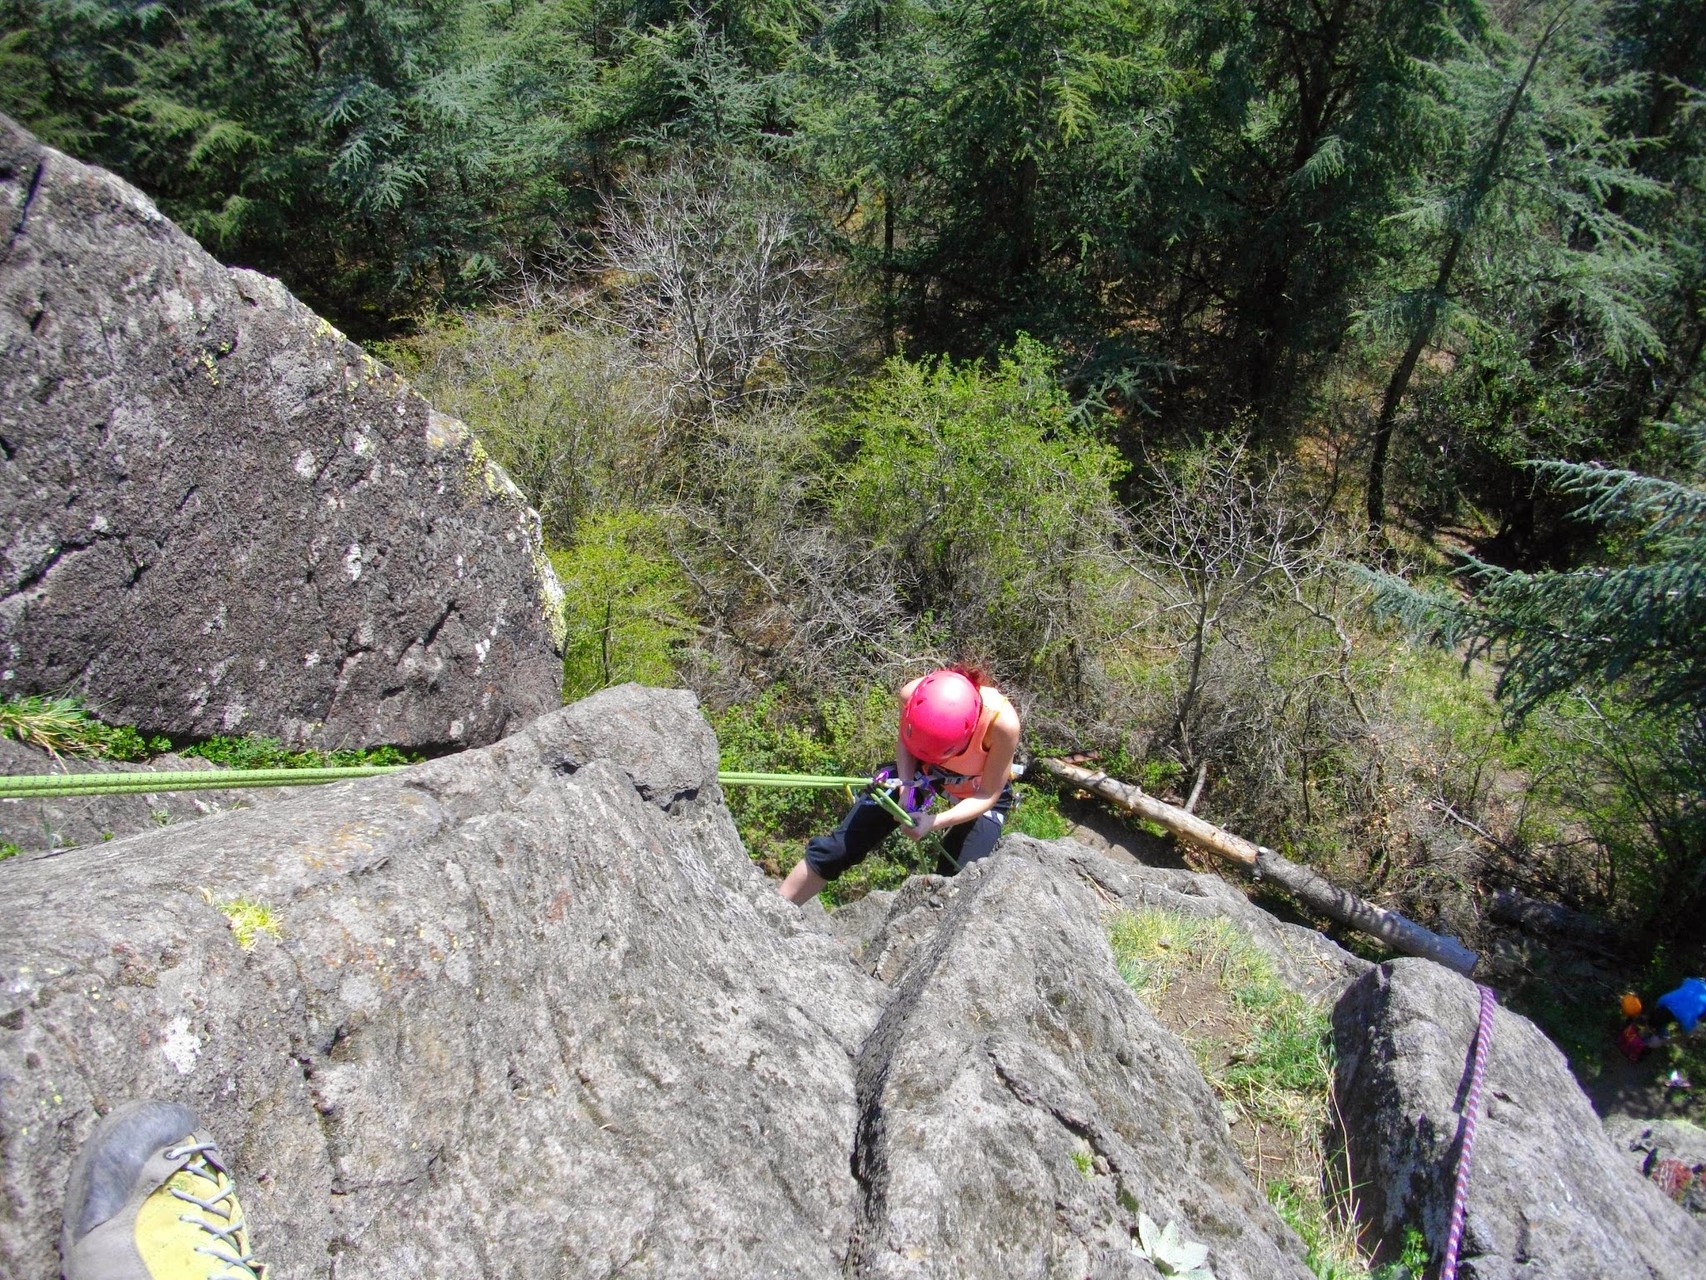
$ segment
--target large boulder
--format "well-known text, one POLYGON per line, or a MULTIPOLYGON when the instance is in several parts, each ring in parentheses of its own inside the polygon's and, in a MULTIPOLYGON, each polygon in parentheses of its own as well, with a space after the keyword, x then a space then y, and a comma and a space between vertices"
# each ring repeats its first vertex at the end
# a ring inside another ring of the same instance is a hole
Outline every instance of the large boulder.
MULTIPOLYGON (((1494 1014, 1484 1082, 1483 1111, 1473 1147, 1459 1275, 1468 1280, 1514 1280, 1526 1276, 1579 1280, 1622 1280, 1634 1276, 1671 1280, 1706 1275, 1706 1232, 1637 1172, 1602 1127, 1559 1050, 1526 1018, 1500 1007, 1494 1014)), ((1372 970, 1344 993, 1335 1009, 1334 1030, 1338 1059, 1336 1089, 1352 1169, 1357 1172, 1359 1208, 1374 1231, 1391 1237, 1402 1222, 1418 1224, 1437 1255, 1444 1247, 1453 1193, 1459 1121, 1480 1002, 1475 984, 1428 961, 1404 958, 1372 970)))
POLYGON ((268 277, 221 266, 125 181, 48 148, 0 116, 0 691, 84 694, 110 718, 177 735, 260 732, 297 744, 453 747, 491 742, 559 701, 560 591, 541 551, 536 516, 460 424, 444 416, 268 277))
POLYGON ((70 1155, 102 1110, 139 1095, 178 1099, 200 1111, 234 1161, 264 1256, 292 1277, 836 1275, 859 1200, 846 1149, 858 1115, 851 1063, 882 1007, 881 987, 855 970, 833 939, 805 927, 748 861, 715 789, 716 747, 690 696, 625 689, 577 704, 488 749, 76 851, 0 865, 0 1060, 0 1275, 45 1279, 56 1274, 54 1240, 70 1155))
POLYGON ((0 865, 0 1275, 47 1280, 69 1159, 102 1112, 133 1096, 179 1099, 200 1111, 232 1159, 264 1258, 292 1277, 539 1276, 1157 1276, 1130 1241, 1140 1211, 1207 1245, 1217 1276, 1307 1279, 1299 1246, 1239 1168, 1219 1108, 1188 1055, 1120 982, 1102 932, 1102 903, 1066 847, 1022 844, 951 882, 919 880, 872 924, 876 953, 897 957, 880 981, 815 914, 787 905, 746 857, 715 784, 716 744, 689 695, 621 687, 545 717, 497 744, 372 780, 309 790, 187 824, 0 865))
POLYGON ((1116 1277, 1157 1275, 1131 1246, 1141 1213, 1206 1246, 1218 1280, 1310 1280, 1301 1244, 1254 1188, 1233 1149, 1219 1105, 1184 1046, 1158 1023, 1118 977, 1095 896, 1063 861, 1002 855, 975 865, 953 880, 918 879, 896 897, 867 954, 880 969, 905 954, 892 976, 896 994, 859 1055, 860 1116, 852 1158, 862 1192, 849 1272, 873 1280, 944 1276, 1116 1277))

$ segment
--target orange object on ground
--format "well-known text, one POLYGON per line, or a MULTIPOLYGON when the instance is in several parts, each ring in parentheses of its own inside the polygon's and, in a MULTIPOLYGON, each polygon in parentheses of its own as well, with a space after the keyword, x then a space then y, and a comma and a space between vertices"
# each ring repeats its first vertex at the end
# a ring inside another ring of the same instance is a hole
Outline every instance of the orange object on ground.
POLYGON ((1639 1017, 1643 1011, 1643 1005, 1639 997, 1633 993, 1626 993, 1621 998, 1620 1005, 1623 1016, 1631 1019, 1639 1017))

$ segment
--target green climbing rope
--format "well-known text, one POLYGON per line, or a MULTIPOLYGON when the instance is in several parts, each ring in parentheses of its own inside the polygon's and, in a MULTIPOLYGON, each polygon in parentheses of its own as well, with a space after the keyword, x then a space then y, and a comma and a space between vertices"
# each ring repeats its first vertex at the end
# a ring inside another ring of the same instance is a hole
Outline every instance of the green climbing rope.
MULTIPOLYGON (((97 773, 0 776, 0 799, 117 794, 155 794, 181 791, 323 784, 339 781, 385 775, 410 766, 395 765, 253 770, 231 769, 126 773, 97 773)), ((831 789, 865 788, 873 781, 870 777, 728 771, 718 773, 718 781, 724 786, 762 786, 831 789)), ((899 821, 910 824, 912 819, 880 786, 872 791, 877 802, 899 821)))
POLYGON ((0 798, 152 792, 319 784, 391 773, 408 766, 353 766, 293 769, 230 770, 222 769, 128 773, 98 773, 0 776, 0 798))
POLYGON ((853 786, 862 787, 870 783, 873 778, 848 776, 795 774, 777 774, 731 771, 723 771, 718 773, 718 781, 724 785, 790 786, 827 789, 853 786))

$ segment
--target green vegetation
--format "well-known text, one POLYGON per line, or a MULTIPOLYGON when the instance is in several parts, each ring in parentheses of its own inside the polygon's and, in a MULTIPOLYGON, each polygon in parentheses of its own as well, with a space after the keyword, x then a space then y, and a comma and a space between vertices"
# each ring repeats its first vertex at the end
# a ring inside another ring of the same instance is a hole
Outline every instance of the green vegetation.
POLYGON ((246 898, 237 898, 214 904, 227 919, 232 932, 240 948, 245 951, 252 950, 260 935, 264 934, 276 940, 282 937, 282 927, 273 909, 265 903, 246 898))
MULTIPOLYGON (((464 419, 540 512, 552 562, 569 585, 564 684, 572 697, 629 678, 693 687, 745 763, 860 770, 888 747, 841 737, 837 711, 945 659, 979 660, 1025 706, 1029 740, 1102 753, 1112 770, 1179 799, 1203 777, 1200 811, 1425 922, 1472 919, 1483 887, 1508 885, 1613 919, 1646 967, 1700 966, 1706 738, 1700 711, 1701 422, 1706 399, 1706 9, 1680 0, 1489 5, 1482 0, 1109 4, 720 5, 404 0, 384 6, 173 0, 139 6, 0 0, 0 107, 56 145, 125 174, 225 259, 274 273, 464 419), (1452 656, 1436 660, 1369 607, 1398 578, 1426 585, 1452 656), (1384 587, 1345 564, 1380 565, 1384 587)), ((833 798, 738 797, 743 833, 767 868, 835 814, 833 798)), ((113 731, 104 754, 135 759, 160 748, 113 731)), ((927 848, 861 873, 883 884, 927 848)), ((1053 833, 1032 797, 1013 823, 1053 833)))
POLYGON ((0 843, 0 861, 15 857, 22 853, 22 849, 14 843, 9 841, 4 841, 0 843))
POLYGON ((1001 671, 1022 672, 1027 687, 1062 688, 1074 678, 1074 653, 1099 626, 1095 615, 1109 567, 1107 547, 1117 524, 1111 494, 1124 465, 1096 431, 1077 422, 1056 375, 1054 354, 1023 338, 990 371, 977 366, 892 360, 854 399, 839 426, 848 438, 838 451, 853 454, 834 482, 832 519, 840 536, 868 544, 895 563, 904 608, 930 616, 941 642, 951 650, 979 651, 1001 671))
POLYGON ((1334 1164, 1327 1141, 1333 1079, 1328 1011, 1310 1004, 1280 981, 1271 958, 1228 921, 1147 910, 1117 915, 1109 924, 1109 938, 1122 976, 1159 1018, 1186 1042, 1226 1112, 1235 1140, 1267 1198, 1306 1242, 1309 1266, 1324 1280, 1362 1280, 1369 1272, 1357 1249, 1355 1220, 1343 1174, 1334 1164))
POLYGON ((485 312, 424 316, 409 340, 380 345, 379 354, 412 380, 435 407, 466 422, 539 512, 547 540, 556 547, 571 546, 582 519, 641 501, 649 491, 649 472, 664 424, 662 392, 639 366, 629 345, 605 330, 564 325, 551 307, 499 307, 485 312))
MULTIPOLYGON (((29 696, 0 702, 0 734, 56 754, 98 758, 124 762, 145 761, 173 750, 173 744, 163 736, 144 737, 133 726, 105 724, 94 717, 78 698, 29 696)), ((276 739, 260 736, 214 736, 182 749, 182 755, 196 756, 227 768, 260 769, 403 765, 417 762, 420 757, 389 746, 328 751, 287 749, 276 739)))
POLYGON ((1015 788, 1019 801, 1012 812, 1006 826, 1007 832, 1026 835, 1041 840, 1053 840, 1066 837, 1071 831, 1073 824, 1060 812, 1058 796, 1050 791, 1018 783, 1015 788))
POLYGON ((1139 1214, 1138 1252, 1153 1264, 1162 1275, 1179 1277, 1183 1280, 1214 1280, 1213 1271, 1206 1266, 1207 1246, 1187 1241, 1180 1233, 1176 1222, 1170 1220, 1163 1229, 1145 1214, 1139 1214))
POLYGON ((185 748, 181 754, 202 758, 224 767, 236 769, 278 769, 404 765, 418 762, 422 757, 388 746, 360 749, 340 749, 327 752, 313 749, 293 750, 286 748, 276 739, 263 736, 216 736, 185 748))
POLYGON ((1668 941, 1689 933, 1706 899, 1706 708, 1706 489, 1630 472, 1556 462, 1538 469, 1563 492, 1588 500, 1578 514, 1618 538, 1612 562, 1574 570, 1531 573, 1476 563, 1480 588, 1472 600, 1413 590, 1399 579, 1381 578, 1382 604, 1412 631, 1454 648, 1467 638, 1499 658, 1497 694, 1508 712, 1509 731, 1497 745, 1488 729, 1479 734, 1510 763, 1547 783, 1548 763, 1568 763, 1568 786, 1551 785, 1549 810, 1559 827, 1573 820, 1594 832, 1597 858, 1573 861, 1571 871, 1589 881, 1572 895, 1668 941))
POLYGON ((171 750, 171 743, 163 737, 145 738, 130 726, 109 726, 98 721, 78 698, 30 696, 0 702, 0 735, 46 750, 51 754, 103 758, 118 761, 140 761, 171 750))
POLYGON ((552 563, 565 589, 567 626, 564 657, 564 698, 571 701, 597 690, 628 681, 667 686, 677 683, 674 655, 690 633, 691 621, 680 608, 689 586, 675 561, 655 548, 663 539, 659 519, 636 511, 584 517, 576 531, 573 549, 552 554, 552 563))

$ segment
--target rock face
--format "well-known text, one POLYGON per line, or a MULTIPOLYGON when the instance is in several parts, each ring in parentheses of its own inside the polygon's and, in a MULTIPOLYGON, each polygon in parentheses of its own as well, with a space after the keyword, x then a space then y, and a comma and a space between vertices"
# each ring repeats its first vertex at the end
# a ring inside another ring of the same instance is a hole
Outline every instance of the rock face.
POLYGON ((266 733, 295 744, 448 747, 486 743, 558 702, 559 587, 540 553, 536 516, 470 437, 266 276, 222 267, 121 179, 52 151, 0 116, 0 690, 85 694, 108 718, 171 734, 266 733))
MULTIPOLYGON (((1483 1113, 1473 1149, 1466 1222, 1459 1273, 1468 1280, 1510 1280, 1526 1276, 1616 1280, 1634 1276, 1673 1279, 1706 1275, 1706 1232, 1641 1176, 1605 1132, 1557 1049, 1529 1020, 1502 1008, 1495 1013, 1483 1094, 1483 1113)), ((1478 1017, 1477 989, 1469 981, 1427 961, 1403 959, 1371 971, 1346 992, 1336 1007, 1337 1094, 1364 1216, 1381 1233, 1406 1220, 1418 1222, 1437 1255, 1444 1247, 1453 1187, 1459 1111, 1466 1095, 1468 1055, 1478 1017)))
POLYGON ((1638 1172, 1656 1184, 1685 1210, 1697 1218, 1706 1218, 1706 1131, 1686 1120, 1674 1119, 1639 1119, 1620 1116, 1606 1120, 1607 1134, 1638 1172))
MULTIPOLYGON (((162 790, 154 793, 0 799, 0 841, 27 852, 101 843, 122 836, 188 821, 229 809, 264 803, 283 794, 279 791, 259 788, 197 791, 170 791, 170 778, 162 778, 162 790)), ((44 751, 7 739, 0 739, 0 775, 43 775, 57 773, 80 773, 205 771, 215 767, 200 758, 169 755, 157 758, 148 764, 112 764, 101 761, 55 759, 44 751)))
POLYGON ((801 928, 748 863, 714 789, 715 745, 688 696, 625 692, 582 702, 486 750, 94 847, 6 864, 0 919, 0 1136, 8 1212, 0 1226, 0 1275, 55 1275, 52 1230, 70 1151, 102 1109, 134 1096, 163 1096, 193 1105, 221 1138, 246 1182, 245 1202, 268 1259, 290 1276, 829 1275, 837 1269, 858 1201, 843 1142, 857 1118, 851 1063, 880 1006, 877 989, 829 938, 801 928), (278 927, 243 951, 226 918, 237 901, 266 904, 278 927))
POLYGON ((68 1160, 102 1111, 134 1096, 161 1096, 195 1106, 231 1156, 264 1259, 290 1277, 965 1276, 1155 1277, 1129 1241, 1139 1209, 1205 1243, 1221 1280, 1308 1280, 1299 1245, 1242 1174, 1214 1100, 1189 1057, 1119 981, 1100 928, 1105 902, 1063 847, 1023 842, 949 884, 925 879, 865 912, 870 957, 888 956, 883 981, 815 916, 786 905, 746 857, 715 786, 716 746, 689 696, 622 687, 541 719, 501 743, 373 781, 335 785, 100 845, 0 863, 0 1275, 49 1277, 68 1160), (243 949, 234 924, 268 922, 243 949))
POLYGON ((918 879, 900 896, 867 952, 891 961, 897 953, 888 929, 907 938, 891 1001, 860 1055, 857 1073, 860 1119, 852 1160, 863 1191, 850 1271, 864 1277, 997 1276, 1105 1277, 1154 1274, 1130 1247, 1139 1211, 1207 1246, 1219 1280, 1308 1277, 1299 1241, 1275 1217, 1233 1154, 1217 1102, 1183 1045, 1134 999, 1117 974, 1091 890, 1057 859, 1002 856, 950 880, 918 879))

